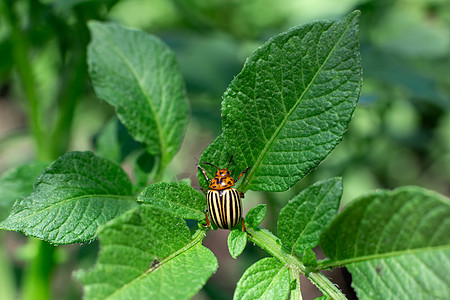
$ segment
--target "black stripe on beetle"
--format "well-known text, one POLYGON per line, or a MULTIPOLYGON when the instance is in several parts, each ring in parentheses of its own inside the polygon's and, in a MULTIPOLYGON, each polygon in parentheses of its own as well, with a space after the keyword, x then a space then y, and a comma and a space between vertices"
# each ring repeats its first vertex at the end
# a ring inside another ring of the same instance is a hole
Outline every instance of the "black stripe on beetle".
MULTIPOLYGON (((232 177, 228 168, 230 165, 233 157, 232 155, 226 169, 220 169, 211 163, 203 162, 202 163, 214 166, 218 170, 213 178, 209 179, 204 169, 198 165, 198 167, 202 172, 205 178, 209 183, 209 189, 207 192, 207 207, 213 224, 222 229, 230 229, 237 225, 239 221, 242 221, 243 230, 246 231, 242 216, 242 203, 241 199, 245 196, 232 186, 246 173, 249 167, 247 167, 236 180, 232 177)), ((207 226, 210 226, 210 224, 207 213, 205 212, 207 226)))
POLYGON ((237 225, 241 219, 242 215, 242 203, 241 198, 238 191, 233 188, 222 190, 208 190, 207 195, 207 205, 209 213, 211 217, 212 222, 218 227, 222 229, 230 229, 237 225))

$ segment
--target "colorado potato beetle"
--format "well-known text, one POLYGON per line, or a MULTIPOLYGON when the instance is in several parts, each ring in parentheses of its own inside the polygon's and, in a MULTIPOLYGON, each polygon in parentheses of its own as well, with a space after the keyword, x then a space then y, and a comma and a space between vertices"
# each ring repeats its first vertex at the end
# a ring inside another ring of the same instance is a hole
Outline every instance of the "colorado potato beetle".
POLYGON ((222 169, 208 162, 201 162, 204 164, 210 165, 214 167, 218 170, 213 178, 209 179, 204 169, 200 166, 197 167, 202 171, 205 178, 209 183, 209 188, 207 191, 207 211, 205 214, 207 225, 210 226, 210 223, 207 212, 209 212, 210 217, 213 224, 222 229, 230 229, 237 225, 239 221, 241 221, 243 230, 245 231, 245 226, 242 217, 242 203, 241 198, 244 198, 244 194, 233 187, 238 180, 246 173, 250 166, 246 168, 243 172, 241 172, 238 178, 234 179, 228 169, 231 163, 233 156, 231 156, 227 168, 222 169))

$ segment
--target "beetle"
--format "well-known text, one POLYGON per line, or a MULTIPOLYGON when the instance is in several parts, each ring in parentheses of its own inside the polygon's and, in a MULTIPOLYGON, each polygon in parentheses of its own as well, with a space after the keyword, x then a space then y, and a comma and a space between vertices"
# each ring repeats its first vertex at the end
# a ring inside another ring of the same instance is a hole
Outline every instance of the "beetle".
POLYGON ((230 158, 227 168, 221 169, 211 163, 201 161, 204 164, 210 165, 218 169, 213 179, 209 179, 204 169, 199 164, 198 167, 202 172, 205 178, 209 183, 209 188, 207 191, 207 210, 205 214, 207 226, 211 226, 207 212, 210 214, 212 223, 222 229, 230 229, 237 225, 241 220, 243 232, 246 230, 242 216, 242 202, 241 198, 244 198, 244 194, 233 187, 238 180, 247 172, 250 167, 250 165, 241 173, 237 179, 234 179, 228 169, 233 159, 233 154, 230 158))

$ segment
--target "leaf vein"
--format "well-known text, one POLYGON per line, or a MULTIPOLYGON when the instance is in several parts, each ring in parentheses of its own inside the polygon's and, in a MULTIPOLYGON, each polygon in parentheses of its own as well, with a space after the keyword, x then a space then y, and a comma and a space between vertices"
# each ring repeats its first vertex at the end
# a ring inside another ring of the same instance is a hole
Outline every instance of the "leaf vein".
POLYGON ((349 27, 349 25, 343 32, 336 43, 335 43, 322 64, 321 64, 311 80, 306 87, 296 102, 286 115, 274 133, 265 145, 257 159, 254 164, 248 175, 244 178, 244 182, 240 186, 243 192, 245 192, 250 181, 253 177, 256 171, 259 167, 263 159, 266 155, 287 121, 296 109, 301 101, 305 96, 310 89, 312 85, 326 63, 327 62, 347 31, 349 27))

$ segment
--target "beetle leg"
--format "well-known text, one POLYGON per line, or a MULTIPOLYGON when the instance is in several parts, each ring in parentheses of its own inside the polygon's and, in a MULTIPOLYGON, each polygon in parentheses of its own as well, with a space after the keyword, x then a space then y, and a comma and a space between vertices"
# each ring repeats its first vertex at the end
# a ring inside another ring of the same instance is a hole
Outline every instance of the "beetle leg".
POLYGON ((241 198, 244 198, 244 193, 240 191, 238 191, 241 198))
POLYGON ((211 225, 209 219, 207 215, 207 211, 205 211, 205 213, 206 223, 207 227, 211 227, 211 225))
POLYGON ((201 170, 206 180, 209 182, 212 180, 208 179, 205 169, 203 169, 200 165, 196 166, 201 170))
POLYGON ((228 165, 226 169, 228 170, 229 167, 232 161, 234 155, 231 155, 228 165))
POLYGON ((247 230, 244 223, 244 219, 242 218, 241 217, 242 227, 242 231, 247 233, 247 236, 248 234, 251 238, 252 236, 247 230))
POLYGON ((243 172, 241 172, 239 176, 235 181, 236 182, 247 172, 250 167, 249 165, 243 172))

